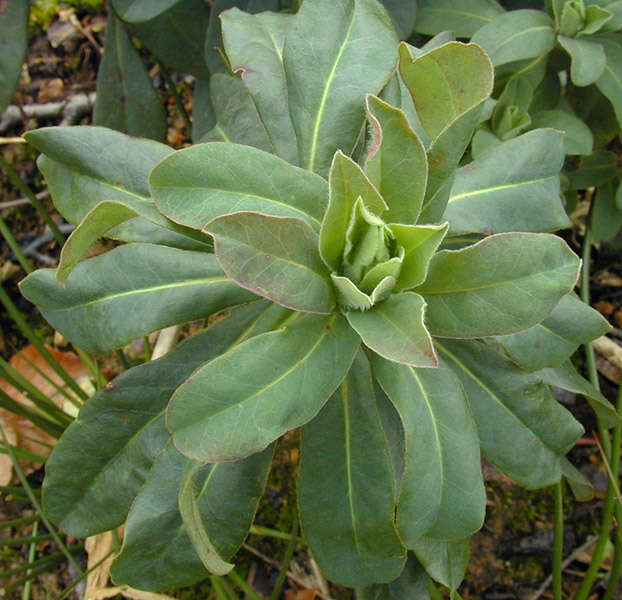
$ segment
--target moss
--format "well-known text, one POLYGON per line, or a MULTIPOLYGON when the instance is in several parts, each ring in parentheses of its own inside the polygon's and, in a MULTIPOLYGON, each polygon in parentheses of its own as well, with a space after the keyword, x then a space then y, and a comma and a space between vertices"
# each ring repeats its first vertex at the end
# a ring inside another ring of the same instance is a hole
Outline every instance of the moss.
POLYGON ((104 7, 104 0, 35 0, 31 3, 29 19, 29 24, 31 28, 46 30, 60 9, 74 8, 80 10, 85 10, 90 12, 101 11, 104 7))

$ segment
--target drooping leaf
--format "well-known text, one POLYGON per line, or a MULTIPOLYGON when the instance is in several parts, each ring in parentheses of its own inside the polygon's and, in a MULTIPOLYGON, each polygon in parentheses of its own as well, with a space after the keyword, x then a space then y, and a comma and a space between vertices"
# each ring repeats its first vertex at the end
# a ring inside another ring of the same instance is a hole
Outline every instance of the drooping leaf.
POLYGON ((356 589, 356 600, 402 600, 410 598, 420 600, 430 600, 430 596, 428 592, 428 588, 430 581, 425 571, 421 565, 411 552, 408 556, 406 565, 400 577, 387 584, 378 584, 356 589))
POLYGON ((372 129, 373 140, 365 162, 365 172, 390 208, 382 217, 388 222, 411 224, 416 223, 424 200, 428 171, 425 149, 421 141, 411 128, 404 113, 374 96, 369 95, 366 100, 367 113, 372 129))
POLYGON ((112 0, 112 4, 114 9, 123 20, 130 22, 144 22, 152 19, 167 11, 181 1, 179 0, 112 0))
MULTIPOLYGON (((132 22, 131 30, 149 50, 159 58, 165 65, 174 70, 184 73, 188 73, 199 79, 208 79, 210 73, 203 53, 196 49, 204 47, 209 17, 209 10, 205 4, 191 0, 175 0, 174 5, 146 22, 132 22)), ((147 0, 146 4, 152 5, 151 1, 147 0)), ((170 4, 174 0, 168 0, 170 4)))
POLYGON ((593 136, 588 126, 580 119, 571 113, 563 110, 552 110, 538 112, 532 115, 531 127, 535 129, 540 128, 550 128, 564 132, 564 141, 565 153, 568 155, 588 155, 592 153, 594 142, 593 136))
POLYGON ((583 429, 570 413, 554 399, 549 389, 537 374, 527 373, 481 342, 444 340, 435 344, 441 355, 449 364, 462 383, 475 419, 483 455, 507 475, 528 488, 543 487, 558 482, 561 476, 561 459, 582 434, 583 429))
POLYGON ((480 118, 484 103, 491 93, 494 73, 488 56, 476 45, 451 42, 414 58, 405 44, 400 45, 399 71, 410 93, 422 125, 432 140, 428 150, 429 176, 420 222, 427 223, 440 221, 448 199, 455 170, 466 149, 480 118))
POLYGON ((553 21, 544 11, 524 9, 525 10, 513 10, 499 16, 476 32, 470 40, 483 47, 490 57, 495 67, 511 62, 533 58, 548 53, 556 43, 556 37, 553 21))
MULTIPOLYGON (((186 468, 198 464, 180 454, 170 442, 156 460, 144 486, 139 492, 128 516, 121 552, 112 564, 111 573, 115 583, 128 585, 144 590, 156 592, 189 585, 206 578, 208 574, 194 548, 179 511, 178 498, 186 468)), ((197 509, 216 551, 228 560, 234 555, 246 536, 266 480, 272 457, 272 447, 262 453, 254 455, 246 460, 217 465, 200 465, 196 483, 200 490, 196 497, 197 509)))
POLYGON ((43 497, 46 514, 70 535, 84 537, 114 528, 124 521, 131 504, 144 482, 154 459, 164 446, 169 436, 164 423, 164 411, 173 392, 198 366, 225 351, 250 329, 271 305, 263 300, 234 309, 231 316, 185 341, 162 358, 128 370, 110 383, 87 402, 78 417, 66 431, 46 463, 46 476, 43 486, 43 497))
POLYGON ((594 495, 594 488, 588 479, 575 467, 565 458, 562 462, 562 472, 575 497, 579 501, 588 501, 593 499, 594 495))
POLYGON ((476 31, 499 15, 504 14, 504 9, 494 0, 463 0, 457 4, 454 0, 418 0, 417 20, 415 26, 416 31, 428 35, 435 35, 443 31, 452 30, 457 37, 468 38, 474 35, 476 31))
POLYGON ((289 217, 272 217, 250 212, 240 212, 218 218, 210 223, 205 230, 215 238, 215 253, 226 274, 244 288, 294 310, 323 313, 329 313, 334 308, 335 302, 328 272, 318 253, 318 236, 305 222, 289 217))
POLYGON ((359 165, 346 156, 339 150, 334 157, 329 176, 329 198, 328 205, 322 221, 319 246, 321 257, 329 268, 337 272, 341 267, 342 256, 346 243, 346 234, 352 211, 359 197, 370 212, 377 215, 388 207, 374 186, 363 172, 359 165))
POLYGON ((404 426, 406 455, 397 512, 397 524, 402 538, 409 548, 414 547, 421 536, 425 534, 441 539, 456 539, 465 537, 479 529, 483 521, 485 506, 485 495, 480 464, 479 446, 475 424, 459 381, 443 362, 437 369, 417 369, 387 361, 374 355, 372 364, 375 376, 399 413, 404 426))
POLYGON ((574 294, 564 296, 548 317, 533 327, 521 332, 496 338, 509 356, 523 368, 532 371, 550 367, 559 367, 574 353, 580 344, 593 340, 611 330, 608 322, 596 311, 584 303, 574 294))
POLYGON ((385 492, 393 485, 390 459, 378 412, 370 368, 364 353, 360 349, 348 374, 335 393, 316 417, 301 429, 301 461, 298 491, 301 525, 320 567, 331 580, 347 586, 360 586, 391 581, 401 574, 405 560, 405 551, 395 529, 393 497, 385 492))
POLYGON ((56 279, 55 271, 51 269, 37 270, 20 283, 21 292, 37 306, 46 319, 67 338, 83 349, 98 354, 116 349, 145 334, 178 323, 206 317, 224 308, 248 301, 257 297, 238 286, 224 275, 215 256, 207 253, 186 251, 149 244, 128 244, 78 264, 66 286, 61 286, 56 279), (103 279, 101 273, 107 273, 103 279))
POLYGON ((607 61, 602 76, 595 82, 598 88, 609 100, 613 106, 620 126, 622 127, 622 42, 619 35, 610 34, 606 36, 598 36, 597 39, 602 45, 604 49, 607 61))
POLYGON ((289 94, 290 112, 298 142, 300 165, 324 176, 328 171, 335 151, 340 150, 349 155, 356 145, 364 119, 364 101, 366 93, 378 93, 389 79, 396 60, 396 35, 388 15, 375 0, 318 0, 302 4, 286 41, 283 55, 289 94))
POLYGON ((95 206, 85 217, 81 224, 74 230, 63 247, 57 272, 57 280, 64 285, 69 274, 88 251, 92 244, 112 228, 139 215, 132 207, 120 202, 108 202, 104 201, 95 206))
POLYGON ((571 291, 577 280, 580 261, 561 238, 548 234, 520 233, 508 233, 491 236, 471 246, 456 251, 442 250, 432 258, 426 282, 415 290, 426 298, 428 305, 426 323, 431 333, 442 337, 473 338, 514 333, 533 326, 543 320, 553 309, 564 295, 571 291))
POLYGON ((597 81, 604 72, 607 61, 603 45, 594 40, 588 39, 568 37, 560 35, 558 39, 561 46, 567 51, 571 58, 571 66, 570 73, 572 82, 578 86, 587 86, 597 81))
POLYGON ((108 236, 128 241, 145 241, 189 249, 210 249, 209 237, 179 226, 165 218, 155 207, 147 181, 149 173, 156 164, 171 153, 172 149, 164 145, 150 140, 133 138, 115 131, 99 127, 82 126, 78 127, 48 127, 26 133, 27 141, 44 154, 38 158, 38 165, 46 180, 56 207, 69 222, 78 225, 91 210, 102 201, 116 201, 127 204, 144 216, 129 221, 108 232, 108 236))
POLYGON ((222 141, 251 146, 271 154, 275 153, 275 148, 258 111, 255 103, 247 88, 239 78, 222 73, 216 73, 210 79, 210 94, 216 117, 216 125, 199 140, 203 142, 222 141))
POLYGON ((395 287, 396 291, 408 290, 417 286, 424 282, 427 276, 430 260, 442 242, 448 230, 448 224, 444 223, 440 225, 411 225, 391 224, 391 230, 395 236, 396 243, 404 249, 404 256, 401 271, 395 287))
POLYGON ((158 208, 173 221, 198 229, 203 229, 209 222, 218 217, 240 211, 255 211, 272 216, 286 216, 300 218, 317 231, 324 212, 328 193, 326 181, 317 175, 291 165, 278 157, 247 146, 224 143, 209 143, 196 145, 173 154, 160 164, 152 171, 149 181, 158 208), (203 167, 209 163, 209 170, 203 167))
POLYGON ((146 68, 137 50, 133 44, 122 22, 114 16, 114 12, 110 11, 106 32, 103 58, 98 72, 97 89, 97 96, 93 114, 93 123, 136 136, 149 138, 160 141, 165 141, 167 132, 167 119, 163 106, 156 93, 146 68))
POLYGON ((192 458, 213 462, 239 459, 261 450, 285 432, 305 423, 314 417, 345 376, 359 345, 359 338, 336 312, 329 316, 303 315, 280 330, 256 336, 202 367, 178 389, 169 405, 167 422, 178 448, 192 458), (310 373, 322 373, 321 377, 310 378, 310 373))
POLYGON ((294 15, 265 13, 253 15, 233 9, 221 14, 223 41, 233 72, 241 72, 242 80, 253 98, 278 156, 293 164, 298 164, 298 152, 295 134, 289 112, 287 87, 282 57, 284 38, 294 19, 294 15))
POLYGON ((587 380, 581 376, 571 362, 568 361, 559 367, 544 369, 536 373, 544 381, 549 384, 571 392, 583 395, 599 418, 600 422, 606 427, 610 428, 615 426, 620 420, 613 405, 587 380))
POLYGON ((452 234, 479 232, 488 234, 515 231, 542 232, 568 227, 569 221, 560 198, 559 174, 564 161, 563 135, 551 130, 537 130, 499 144, 494 150, 458 170, 443 218, 449 221, 452 234))
POLYGON ((205 50, 205 57, 211 73, 216 73, 226 70, 222 57, 217 50, 222 49, 222 35, 220 17, 221 13, 232 8, 236 8, 252 14, 267 11, 279 11, 279 0, 215 0, 210 11, 210 17, 206 35, 205 50))
POLYGON ((424 325, 425 300, 413 291, 394 295, 365 311, 351 310, 346 313, 347 320, 360 336, 365 344, 376 353, 392 361, 417 367, 437 367, 437 361, 431 338, 424 325))
POLYGON ((0 7, 0 114, 4 110, 11 100, 20 75, 27 48, 28 38, 28 25, 29 3, 22 0, 7 0, 0 7))
POLYGON ((456 590, 460 585, 465 575, 470 556, 470 538, 449 541, 439 540, 427 536, 423 536, 416 541, 413 548, 415 554, 429 575, 434 579, 452 590, 456 590))
POLYGON ((408 39, 412 33, 415 25, 417 13, 417 1, 407 2, 400 0, 380 0, 381 4, 385 7, 392 21, 394 27, 400 39, 408 39))

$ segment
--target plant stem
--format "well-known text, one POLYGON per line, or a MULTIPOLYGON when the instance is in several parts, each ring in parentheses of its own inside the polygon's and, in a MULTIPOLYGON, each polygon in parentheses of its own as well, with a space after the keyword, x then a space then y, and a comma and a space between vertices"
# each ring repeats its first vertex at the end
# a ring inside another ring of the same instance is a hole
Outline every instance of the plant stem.
MULTIPOLYGON (((615 552, 610 572, 609 579, 603 600, 614 600, 614 596, 617 592, 618 584, 622 570, 622 536, 618 530, 616 536, 615 552)), ((622 512, 619 503, 616 507, 616 519, 620 524, 620 519, 622 516, 622 512)))
POLYGON ((562 600, 562 574, 564 527, 563 512, 563 480, 554 486, 555 513, 554 530, 553 563, 553 591, 555 600, 562 600))
POLYGON ((13 252, 16 258, 26 273, 31 273, 34 269, 24 254, 21 248, 15 239, 12 233, 4 221, 0 216, 0 232, 13 252))
POLYGON ((62 600, 67 597, 76 586, 93 571, 99 567, 103 562, 107 560, 110 555, 114 553, 112 550, 109 552, 89 569, 83 573, 80 569, 80 576, 69 585, 61 594, 57 596, 54 600, 62 600))
MULTIPOLYGON (((277 539, 291 540, 292 536, 290 533, 284 532, 266 527, 257 525, 251 525, 249 532, 251 534, 261 536, 279 538, 277 539)), ((298 538, 299 543, 303 539, 298 538)))
POLYGON ((83 572, 74 558, 60 538, 54 527, 48 520, 43 511, 40 503, 37 499, 23 472, 19 463, 14 454, 12 449, 9 444, 3 428, 0 427, 0 434, 11 458, 14 470, 26 492, 31 503, 40 516, 41 519, 52 536, 67 559, 79 573, 83 572))
POLYGON ((0 153, 0 166, 4 169, 13 185, 21 191, 30 201, 50 228, 52 233, 60 245, 65 244, 65 238, 52 218, 44 205, 24 181, 19 174, 4 158, 0 153))
MULTIPOLYGON (((30 579, 25 583, 22 595, 22 600, 30 600, 31 595, 31 591, 32 579, 30 579)), ((29 567, 31 567, 34 561, 36 553, 36 542, 32 542, 29 550, 28 559, 28 563, 29 567)), ((38 533, 38 528, 39 522, 35 521, 32 532, 34 537, 36 537, 38 533)), ((26 573, 26 577, 31 577, 33 574, 32 568, 29 568, 26 573)))
POLYGON ((232 569, 227 575, 245 594, 250 600, 262 600, 261 598, 249 584, 239 575, 232 569))
POLYGON ((39 518, 35 515, 31 515, 33 516, 29 516, 6 521, 0 522, 0 529, 5 529, 22 525, 27 525, 34 522, 39 518))
POLYGON ((122 349, 118 349, 117 351, 116 349, 116 354, 124 370, 128 370, 131 366, 127 358, 122 349))
POLYGON ((218 600, 231 600, 226 593, 222 585, 220 578, 216 576, 210 576, 210 580, 214 591, 218 600))
POLYGON ((34 543, 51 540, 54 537, 50 534, 42 534, 42 535, 23 537, 25 538, 17 538, 5 539, 0 542, 0 546, 9 547, 21 546, 30 543, 34 543))
POLYGON ((298 524, 298 520, 295 516, 291 532, 291 538, 288 542, 280 571, 277 580, 270 596, 269 600, 278 600, 285 582, 290 563, 297 544, 298 524))
MULTIPOLYGON (((14 304, 0 283, 0 301, 4 306, 11 318, 16 324, 25 337, 37 348, 39 352, 56 372, 75 393, 83 400, 88 400, 88 395, 77 384, 73 378, 68 374, 46 348, 27 322, 25 318, 14 304)), ((81 405, 77 400, 69 398, 79 409, 81 405)))
POLYGON ((143 337, 144 343, 145 356, 144 361, 148 363, 151 359, 153 352, 153 350, 149 340, 149 336, 147 335, 143 337))
POLYGON ((442 595, 436 586, 431 580, 430 583, 428 587, 428 591, 432 600, 443 600, 443 596, 442 595))

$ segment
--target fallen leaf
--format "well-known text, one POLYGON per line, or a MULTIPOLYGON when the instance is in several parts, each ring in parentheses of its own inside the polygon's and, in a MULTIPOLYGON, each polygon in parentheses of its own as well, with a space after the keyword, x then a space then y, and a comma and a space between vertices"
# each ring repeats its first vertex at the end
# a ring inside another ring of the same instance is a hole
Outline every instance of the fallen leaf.
POLYGON ((290 589, 285 591, 285 600, 313 600, 316 598, 316 594, 315 590, 308 589, 302 590, 292 590, 290 589))
MULTIPOLYGON (((65 383, 33 345, 29 345, 11 358, 8 363, 13 368, 68 414, 75 408, 57 388, 47 380, 45 376, 65 390, 65 383)), ((11 444, 19 447, 38 455, 46 456, 56 441, 53 437, 39 429, 29 420, 4 409, 0 409, 0 423, 11 444)), ((45 347, 79 385, 89 381, 90 372, 78 356, 71 352, 63 352, 50 347, 45 347)), ((0 377, 0 389, 15 401, 28 406, 33 406, 32 401, 5 380, 0 377)), ((12 466, 9 456, 2 454, 0 458, 0 485, 8 485, 12 476, 12 466)), ((35 468, 27 461, 19 461, 27 475, 35 468)))

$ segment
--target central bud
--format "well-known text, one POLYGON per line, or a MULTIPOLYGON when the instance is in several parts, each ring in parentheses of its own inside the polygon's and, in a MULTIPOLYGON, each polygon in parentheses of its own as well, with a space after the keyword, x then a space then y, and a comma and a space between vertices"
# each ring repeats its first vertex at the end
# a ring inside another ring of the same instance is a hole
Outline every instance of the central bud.
POLYGON ((359 196, 352 211, 346 234, 346 240, 341 262, 341 269, 339 273, 334 273, 332 277, 337 293, 337 300, 344 308, 364 310, 385 299, 390 295, 400 274, 404 256, 404 249, 397 244, 394 234, 384 221, 370 211, 359 196))

